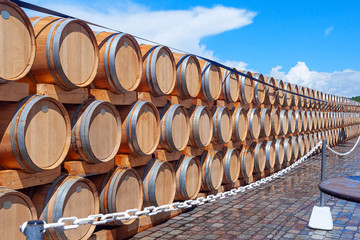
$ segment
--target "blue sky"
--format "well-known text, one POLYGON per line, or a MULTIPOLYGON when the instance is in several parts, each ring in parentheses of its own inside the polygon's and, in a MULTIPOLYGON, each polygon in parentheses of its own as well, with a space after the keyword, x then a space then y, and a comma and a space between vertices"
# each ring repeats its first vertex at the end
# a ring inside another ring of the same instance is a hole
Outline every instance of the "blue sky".
MULTIPOLYGON (((29 2, 63 12, 71 15, 153 40, 171 46, 208 57, 237 68, 251 70, 319 90, 347 97, 360 95, 360 20, 359 15, 360 1, 325 1, 321 0, 313 1, 256 1, 252 0, 228 1, 147 1, 129 0, 125 1, 61 0, 30 0, 29 2)), ((36 13, 28 11, 29 16, 36 16, 36 13)))

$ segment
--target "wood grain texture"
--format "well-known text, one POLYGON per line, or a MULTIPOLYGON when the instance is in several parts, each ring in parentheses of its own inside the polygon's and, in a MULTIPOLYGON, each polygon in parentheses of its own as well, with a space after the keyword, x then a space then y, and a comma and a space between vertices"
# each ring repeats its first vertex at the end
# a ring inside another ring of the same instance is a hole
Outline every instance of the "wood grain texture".
POLYGON ((202 179, 201 190, 204 191, 210 191, 219 189, 221 185, 223 177, 224 172, 224 168, 223 159, 220 154, 216 151, 212 151, 206 150, 202 155, 200 160, 201 162, 202 175, 202 179))
MULTIPOLYGON (((249 78, 242 76, 240 78, 240 102, 243 104, 249 104, 252 102, 254 95, 254 89, 255 85, 253 81, 249 78)), ((249 75, 247 76, 252 76, 252 73, 250 72, 242 71, 243 73, 249 75)))
POLYGON ((202 73, 201 74, 201 91, 199 95, 200 98, 204 100, 211 101, 217 100, 220 96, 222 87, 222 80, 220 67, 216 65, 210 63, 203 60, 199 60, 200 65, 202 73))
POLYGON ((0 170, 0 185, 4 187, 14 189, 14 190, 27 188, 47 184, 53 182, 61 173, 61 166, 59 166, 54 169, 35 173, 27 173, 23 171, 19 170, 0 170))
POLYGON ((200 190, 202 177, 201 172, 201 168, 199 159, 195 157, 183 155, 177 162, 175 166, 176 178, 176 189, 175 200, 187 200, 196 198, 200 190))
POLYGON ((14 82, 10 84, 4 84, 0 86, 0 101, 4 101, 17 102, 24 98, 30 96, 29 85, 28 83, 14 82))
MULTIPOLYGON (((34 204, 39 217, 46 222, 57 222, 60 217, 67 217, 76 216, 79 218, 83 218, 93 214, 99 214, 99 196, 94 184, 88 179, 76 176, 69 176, 63 175, 58 178, 50 185, 44 185, 36 189, 35 190, 32 196, 32 200, 34 204)), ((53 239, 57 239, 60 237, 62 239, 88 239, 96 228, 92 225, 82 225, 75 231, 65 231, 61 229, 50 229, 45 233, 47 238, 53 239)))
POLYGON ((70 91, 66 91, 62 89, 56 85, 52 84, 36 84, 36 94, 49 96, 50 97, 55 99, 64 104, 80 104, 82 103, 89 98, 89 93, 88 89, 84 88, 80 88, 71 90, 70 91))
POLYGON ((109 102, 114 105, 124 105, 126 106, 131 105, 137 101, 137 93, 135 92, 130 92, 119 94, 115 94, 107 90, 103 89, 90 89, 90 95, 95 98, 93 99, 100 100, 101 100, 109 102))
POLYGON ((66 90, 76 89, 75 88, 88 86, 93 80, 97 72, 99 57, 99 51, 94 34, 86 23, 80 20, 70 19, 64 19, 52 17, 35 17, 30 19, 33 25, 36 38, 36 57, 31 72, 34 81, 38 83, 47 83, 56 84, 60 87, 66 90))
POLYGON ((175 60, 171 51, 168 47, 163 46, 159 46, 145 45, 141 44, 140 47, 143 58, 143 69, 142 78, 139 86, 137 91, 146 92, 150 92, 156 96, 168 95, 174 90, 176 81, 176 69, 175 60))
POLYGON ((245 108, 238 107, 240 108, 234 107, 232 110, 232 119, 231 117, 232 125, 232 140, 236 142, 240 142, 245 140, 248 132, 248 127, 249 127, 246 110, 243 109, 245 108))
POLYGON ((223 156, 224 172, 224 176, 222 182, 225 184, 230 184, 235 182, 239 177, 240 172, 241 164, 240 154, 238 150, 234 148, 229 148, 225 147, 221 152, 222 158, 223 156))
MULTIPOLYGON (((103 214, 119 212, 125 211, 129 209, 141 209, 143 202, 143 188, 141 179, 137 172, 133 168, 121 167, 120 166, 115 169, 107 174, 104 178, 100 194, 100 209, 103 214)), ((128 225, 134 222, 135 219, 126 221, 126 220, 115 221, 109 225, 128 225)))
POLYGON ((107 89, 118 94, 136 90, 140 83, 143 69, 142 66, 142 57, 139 46, 134 37, 129 34, 108 32, 96 32, 95 34, 99 50, 100 59, 99 62, 99 67, 95 78, 91 85, 92 88, 103 89, 107 89))
POLYGON ((213 112, 213 117, 212 115, 213 122, 214 142, 222 144, 224 144, 230 141, 232 135, 232 131, 231 122, 232 118, 230 110, 226 107, 214 107, 213 112))
POLYGON ((143 181, 144 197, 144 206, 160 206, 166 204, 171 204, 174 199, 176 191, 176 180, 174 168, 169 163, 164 161, 160 161, 156 159, 149 162, 145 169, 142 177, 143 181))
POLYGON ((5 169, 19 169, 28 172, 35 172, 53 169, 60 165, 64 159, 68 151, 70 143, 70 122, 68 114, 62 104, 54 99, 44 96, 34 95, 23 100, 20 104, 5 102, 0 102, 0 132, 2 137, 0 140, 0 166, 5 169))
POLYGON ((225 69, 221 68, 222 82, 222 90, 219 99, 224 100, 229 103, 230 103, 238 101, 240 92, 240 88, 239 75, 235 73, 225 69))
POLYGON ((163 109, 159 109, 160 115, 160 128, 161 132, 160 143, 161 147, 165 149, 170 152, 182 151, 186 147, 189 140, 190 130, 189 118, 188 113, 184 106, 177 104, 167 104, 163 109))
POLYGON ((2 224, 0 226, 1 238, 6 239, 25 239, 25 235, 19 231, 19 226, 25 222, 28 221, 37 219, 37 214, 34 205, 29 197, 24 194, 4 187, 0 187, 0 219, 2 220, 2 224))
POLYGON ((183 99, 193 98, 197 97, 201 89, 201 70, 199 62, 195 55, 189 55, 185 54, 173 53, 176 65, 176 84, 174 89, 171 95, 179 96, 183 99))
POLYGON ((79 105, 67 105, 66 107, 69 113, 72 123, 72 138, 70 150, 67 156, 67 160, 83 160, 89 163, 100 163, 112 160, 118 152, 120 146, 122 133, 122 125, 120 116, 115 106, 108 102, 100 100, 94 100, 90 99, 79 105))
POLYGON ((72 175, 84 177, 89 176, 97 175, 106 173, 113 169, 115 165, 114 163, 114 159, 107 162, 95 164, 90 164, 86 162, 82 161, 65 161, 63 164, 63 170, 64 172, 72 175))
POLYGON ((119 112, 122 120, 123 120, 122 127, 122 139, 121 146, 118 153, 128 153, 132 154, 136 156, 140 156, 151 155, 156 149, 159 143, 160 137, 160 118, 159 113, 156 107, 150 102, 139 100, 131 106, 127 107, 118 107, 119 112))
POLYGON ((35 58, 36 47, 35 36, 30 20, 22 9, 18 6, 10 1, 6 2, 2 1, 0 4, 0 11, 9 13, 9 18, 0 17, 0 35, 3 36, 0 41, 0 49, 1 53, 0 60, 0 84, 16 81, 24 77, 30 70, 33 65, 35 58))
POLYGON ((207 107, 203 106, 198 106, 194 105, 189 109, 190 123, 190 133, 189 144, 197 148, 202 148, 207 147, 210 143, 213 136, 213 122, 212 115, 210 111, 207 107))

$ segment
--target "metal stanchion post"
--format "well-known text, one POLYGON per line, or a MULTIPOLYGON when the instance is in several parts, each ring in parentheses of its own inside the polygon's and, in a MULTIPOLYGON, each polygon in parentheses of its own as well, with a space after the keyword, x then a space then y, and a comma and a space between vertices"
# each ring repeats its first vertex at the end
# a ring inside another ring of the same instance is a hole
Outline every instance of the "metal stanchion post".
MULTIPOLYGON (((326 140, 322 140, 322 155, 321 172, 321 178, 320 182, 324 181, 325 179, 325 175, 326 159, 326 140)), ((325 203, 325 194, 322 192, 320 192, 320 207, 324 207, 325 203)))
POLYGON ((34 220, 28 222, 24 233, 26 237, 26 240, 43 240, 44 224, 45 223, 41 220, 34 220))
MULTIPOLYGON (((325 207, 325 196, 323 192, 321 192, 320 195, 320 206, 314 206, 312 211, 308 225, 310 228, 324 230, 332 230, 333 226, 333 222, 330 209, 329 207, 325 207)), ((326 152, 326 140, 322 140, 322 151, 321 172, 320 182, 321 182, 326 179, 325 178, 325 174, 326 152)))

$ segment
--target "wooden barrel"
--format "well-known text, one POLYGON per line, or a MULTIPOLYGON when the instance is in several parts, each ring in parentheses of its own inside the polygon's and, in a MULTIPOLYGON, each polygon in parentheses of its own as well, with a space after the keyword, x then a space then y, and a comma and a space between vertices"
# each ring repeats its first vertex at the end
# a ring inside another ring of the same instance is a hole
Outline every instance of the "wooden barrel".
POLYGON ((299 144, 300 144, 297 137, 295 136, 294 135, 291 139, 292 156, 292 160, 290 161, 296 161, 298 159, 299 155, 299 144))
POLYGON ((173 166, 169 162, 152 159, 147 165, 142 176, 143 187, 144 193, 144 206, 159 206, 172 203, 174 199, 176 191, 176 179, 175 172, 173 166))
POLYGON ((212 115, 209 109, 205 106, 198 106, 194 105, 189 109, 190 121, 190 134, 189 143, 193 146, 198 148, 202 148, 206 147, 210 144, 213 137, 213 124, 212 115))
POLYGON ((253 109, 249 109, 247 113, 248 122, 249 126, 248 129, 249 129, 247 137, 249 139, 258 139, 260 135, 261 126, 261 122, 260 117, 261 119, 260 112, 258 111, 259 110, 255 108, 253 109))
POLYGON ((319 109, 320 107, 320 102, 318 101, 320 98, 320 92, 315 90, 314 91, 314 98, 317 100, 314 100, 314 108, 319 109))
POLYGON ((313 117, 311 111, 306 111, 307 125, 307 127, 308 131, 314 130, 313 129, 313 117))
POLYGON ((266 141, 265 143, 266 161, 266 165, 265 165, 267 169, 270 169, 274 168, 276 160, 276 150, 275 141, 266 141))
POLYGON ((280 133, 280 110, 275 108, 271 110, 271 135, 274 136, 279 135, 280 133))
POLYGON ((302 128, 302 129, 304 132, 308 130, 308 121, 306 111, 302 110, 300 111, 301 117, 302 122, 301 120, 302 128))
POLYGON ((248 178, 252 177, 254 169, 254 155, 253 148, 252 148, 249 146, 243 146, 240 155, 241 165, 240 174, 240 178, 248 178))
POLYGON ((310 98, 309 100, 310 94, 310 89, 306 87, 304 87, 304 96, 306 96, 306 98, 304 100, 304 107, 309 107, 307 108, 311 107, 310 102, 310 98))
POLYGON ((120 153, 130 153, 134 155, 139 156, 151 155, 156 149, 159 143, 160 135, 160 118, 159 113, 156 107, 150 102, 139 100, 131 106, 127 107, 118 107, 120 115, 123 120, 122 127, 122 133, 121 144, 122 146, 119 150, 120 153))
POLYGON ((122 131, 121 121, 120 116, 115 106, 110 103, 105 101, 89 99, 79 106, 73 105, 68 105, 67 108, 72 122, 71 139, 71 147, 67 157, 68 160, 81 159, 89 163, 96 163, 107 162, 113 159, 117 153, 120 147, 122 131))
POLYGON ((302 131, 303 122, 302 117, 301 110, 295 110, 295 132, 299 133, 300 132, 302 131))
POLYGON ((231 138, 232 134, 232 129, 231 125, 232 123, 232 119, 230 110, 226 107, 215 107, 213 113, 213 128, 214 138, 215 142, 222 144, 229 142, 231 138))
POLYGON ((275 164, 278 166, 282 166, 282 165, 284 161, 285 154, 288 152, 285 153, 284 144, 284 139, 277 139, 275 142, 275 164))
POLYGON ((309 134, 305 134, 303 137, 304 147, 304 154, 302 156, 305 154, 307 154, 311 149, 310 142, 310 138, 309 134))
POLYGON ((189 118, 187 111, 185 107, 179 104, 168 104, 161 110, 160 115, 161 133, 160 142, 161 146, 170 152, 182 151, 186 147, 189 140, 190 131, 189 118))
POLYGON ((201 89, 202 89, 199 95, 202 99, 209 101, 213 101, 219 99, 221 92, 222 79, 220 67, 216 65, 209 62, 203 60, 199 60, 200 66, 202 70, 201 77, 201 89))
POLYGON ((141 53, 142 53, 143 67, 142 79, 138 88, 137 91, 142 92, 150 92, 156 96, 161 96, 168 95, 174 90, 176 81, 176 68, 174 56, 169 48, 165 46, 140 45, 141 53))
MULTIPOLYGON (((142 182, 139 175, 134 169, 120 166, 117 167, 117 168, 109 172, 105 177, 102 184, 100 195, 100 209, 101 213, 105 214, 125 211, 129 209, 137 209, 141 210, 143 202, 143 191, 142 182)), ((124 224, 127 225, 132 223, 136 220, 134 219, 130 220, 121 220, 110 223, 112 225, 120 225, 124 224)))
POLYGON ((240 155, 238 150, 234 148, 229 148, 225 147, 221 153, 223 157, 224 170, 223 183, 234 183, 239 177, 240 170, 241 166, 241 162, 240 155))
POLYGON ((35 42, 35 35, 29 19, 23 10, 18 6, 12 2, 2 1, 0 4, 1 19, 0 17, 0 35, 3 36, 0 41, 1 50, 0 63, 0 84, 1 84, 18 80, 24 77, 30 70, 34 62, 36 49, 35 42))
MULTIPOLYGON (((313 133, 314 145, 314 146, 318 144, 321 140, 319 137, 320 136, 316 133, 313 133)), ((317 153, 321 152, 321 147, 317 148, 315 152, 317 153)))
POLYGON ((324 99, 324 93, 320 91, 319 94, 319 101, 320 99, 319 104, 319 108, 323 110, 325 106, 324 99))
POLYGON ((292 143, 291 138, 285 138, 284 143, 284 163, 288 163, 291 162, 292 158, 292 143))
POLYGON ((298 106, 299 104, 299 96, 297 94, 299 94, 299 89, 298 85, 294 84, 292 84, 292 92, 296 94, 293 94, 292 95, 292 106, 298 106))
POLYGON ((257 143, 252 145, 254 154, 254 173, 261 173, 265 170, 266 162, 266 153, 265 144, 261 143, 257 143))
MULTIPOLYGON (((284 91, 278 90, 276 90, 276 104, 280 106, 283 106, 285 101, 284 91)), ((278 79, 276 82, 276 87, 279 89, 284 89, 284 83, 283 81, 278 79)))
MULTIPOLYGON (((264 103, 266 94, 266 85, 263 84, 263 83, 256 81, 254 85, 254 94, 253 103, 259 105, 263 103, 264 103)), ((258 73, 254 73, 253 76, 255 78, 263 82, 265 82, 264 77, 262 74, 258 73)))
POLYGON ((314 130, 318 130, 319 128, 319 120, 315 111, 311 111, 311 115, 313 128, 314 130))
POLYGON ((289 123, 288 125, 289 120, 288 115, 286 110, 281 110, 280 113, 280 133, 281 135, 285 135, 288 133, 289 127, 289 123))
POLYGON ((0 215, 1 223, 0 228, 1 234, 1 238, 6 239, 25 239, 25 235, 22 234, 19 230, 20 225, 27 221, 39 219, 38 218, 35 207, 30 198, 26 195, 20 192, 10 189, 4 187, 0 187, 0 208, 1 206, 0 215))
POLYGON ((310 100, 310 106, 311 108, 315 108, 315 100, 314 102, 315 95, 315 91, 313 89, 309 89, 309 93, 311 93, 309 95, 311 99, 310 100))
POLYGON ((260 114, 260 126, 261 124, 260 131, 260 137, 269 137, 271 133, 272 129, 271 112, 271 110, 266 108, 262 108, 260 114))
POLYGON ((314 148, 317 143, 315 138, 314 134, 310 133, 309 135, 308 133, 309 147, 310 150, 314 148))
POLYGON ((201 190, 208 191, 217 190, 221 185, 223 177, 224 172, 224 168, 223 159, 217 151, 209 151, 207 150, 202 154, 201 159, 202 177, 202 181, 201 190))
MULTIPOLYGON (((240 81, 240 98, 239 98, 241 103, 246 105, 251 103, 254 95, 254 84, 253 80, 247 77, 245 77, 242 75, 241 74, 240 81)), ((247 74, 244 70, 242 73, 248 75, 248 76, 252 76, 251 72, 247 72, 247 74)))
POLYGON ((184 200, 195 199, 200 191, 202 178, 201 173, 201 167, 200 162, 197 157, 183 155, 177 162, 175 167, 176 175, 176 189, 175 200, 184 200))
POLYGON ((305 93, 304 88, 304 87, 299 86, 298 89, 298 93, 303 96, 299 96, 299 100, 298 105, 300 107, 304 107, 305 102, 305 98, 303 97, 305 93))
POLYGON ((284 106, 290 106, 292 105, 293 95, 292 93, 291 95, 292 90, 292 86, 291 84, 286 82, 284 85, 284 89, 287 91, 284 91, 284 96, 285 100, 284 102, 284 106))
POLYGON ((333 140, 333 144, 335 147, 338 143, 338 133, 337 129, 333 129, 331 130, 332 132, 333 140))
POLYGON ((289 110, 287 111, 288 119, 288 125, 289 125, 288 129, 289 133, 295 133, 296 127, 296 120, 295 111, 293 110, 289 110))
POLYGON ((316 111, 316 116, 318 120, 318 127, 319 129, 326 128, 325 117, 324 112, 322 112, 316 111))
POLYGON ((95 35, 99 48, 99 52, 100 56, 98 72, 94 80, 90 86, 94 88, 106 89, 119 94, 136 90, 140 83, 143 69, 142 66, 142 57, 139 45, 133 36, 123 33, 101 32, 96 32, 95 35))
POLYGON ((219 99, 222 99, 229 103, 236 102, 239 98, 240 90, 239 75, 234 72, 230 72, 230 71, 225 69, 221 69, 222 73, 222 91, 220 96, 219 99))
POLYGON ((48 17, 35 17, 31 19, 36 37, 36 43, 37 47, 35 61, 31 71, 31 79, 39 83, 47 83, 56 84, 60 87, 66 90, 70 90, 75 88, 88 86, 96 76, 99 62, 99 51, 96 39, 90 27, 83 21, 77 19, 48 17))
POLYGON ((196 56, 188 54, 183 54, 173 53, 174 58, 176 63, 176 84, 174 89, 171 95, 176 95, 184 99, 193 98, 197 97, 201 89, 201 70, 199 62, 196 56))
POLYGON ((304 138, 304 136, 300 135, 297 138, 299 150, 298 148, 298 156, 299 158, 303 156, 304 156, 306 148, 305 143, 306 145, 304 138))
MULTIPOLYGON (((276 89, 273 87, 267 86, 266 84, 266 91, 265 100, 265 104, 270 105, 274 105, 276 100, 276 89)), ((274 78, 270 77, 266 77, 265 80, 265 82, 273 86, 275 86, 275 82, 274 78)))
POLYGON ((2 136, 0 140, 0 166, 5 169, 20 169, 29 172, 36 172, 46 170, 53 169, 60 165, 65 158, 70 146, 71 133, 69 116, 62 104, 56 100, 47 96, 33 95, 18 103, 0 102, 0 136, 2 136))
MULTIPOLYGON (((76 176, 70 176, 62 175, 55 180, 51 185, 44 185, 36 189, 32 197, 32 200, 38 213, 39 219, 43 220, 48 223, 52 223, 56 222, 63 217, 70 217, 75 216, 79 218, 84 218, 90 215, 94 215, 99 213, 99 196, 94 184, 88 179, 76 176)), ((48 239, 88 239, 92 234, 95 229, 94 225, 87 224, 79 226, 76 230, 69 231, 65 231, 61 228, 48 229, 45 233, 48 239)))
POLYGON ((248 122, 246 110, 242 109, 244 108, 238 107, 240 108, 233 108, 232 111, 232 140, 236 142, 240 142, 246 140, 246 138, 248 130, 248 122))

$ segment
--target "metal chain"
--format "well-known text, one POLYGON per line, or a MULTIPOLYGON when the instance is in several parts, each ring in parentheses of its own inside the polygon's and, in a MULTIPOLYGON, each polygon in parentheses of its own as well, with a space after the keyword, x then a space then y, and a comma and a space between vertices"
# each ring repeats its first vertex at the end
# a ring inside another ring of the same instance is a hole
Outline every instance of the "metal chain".
MULTIPOLYGON (((65 230, 77 229, 79 226, 88 224, 95 225, 101 225, 116 221, 135 219, 142 215, 152 216, 162 212, 168 212, 185 208, 190 208, 194 206, 202 205, 208 202, 215 202, 216 200, 223 199, 230 196, 233 196, 239 193, 243 193, 247 190, 253 189, 281 177, 302 163, 309 157, 321 146, 322 142, 321 141, 305 155, 290 166, 271 175, 248 185, 239 187, 231 190, 213 195, 209 195, 206 197, 200 197, 194 200, 187 200, 183 202, 175 202, 171 204, 164 205, 156 207, 154 206, 146 207, 142 210, 134 209, 130 209, 124 212, 120 212, 107 214, 101 214, 91 215, 85 218, 69 217, 62 217, 55 223, 48 223, 44 222, 44 229, 57 228, 61 228, 65 230)), ((20 227, 20 231, 24 233, 28 222, 24 222, 20 227)))
POLYGON ((354 151, 359 142, 360 138, 360 136, 359 136, 355 144, 352 149, 351 148, 348 152, 344 153, 340 153, 334 150, 327 145, 326 144, 326 148, 335 154, 340 156, 344 156, 349 154, 353 151, 354 151))

